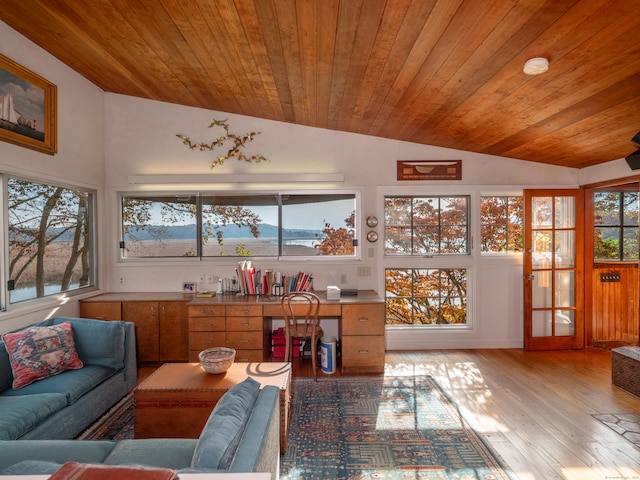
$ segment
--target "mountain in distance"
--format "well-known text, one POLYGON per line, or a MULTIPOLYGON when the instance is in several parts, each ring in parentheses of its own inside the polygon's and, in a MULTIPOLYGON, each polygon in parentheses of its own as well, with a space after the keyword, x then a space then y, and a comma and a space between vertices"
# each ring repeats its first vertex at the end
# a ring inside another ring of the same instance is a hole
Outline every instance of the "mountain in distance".
MULTIPOLYGON (((139 240, 153 239, 158 237, 153 232, 163 231, 162 238, 167 239, 188 239, 193 238, 196 227, 195 223, 190 225, 162 226, 146 226, 142 229, 132 230, 131 233, 139 240)), ((223 238, 253 238, 250 228, 245 226, 241 227, 233 224, 219 227, 222 232, 223 238)), ((302 229, 282 229, 283 238, 317 238, 318 235, 322 236, 322 230, 302 229)), ((259 238, 277 238, 278 234, 278 226, 262 223, 259 226, 259 238)))

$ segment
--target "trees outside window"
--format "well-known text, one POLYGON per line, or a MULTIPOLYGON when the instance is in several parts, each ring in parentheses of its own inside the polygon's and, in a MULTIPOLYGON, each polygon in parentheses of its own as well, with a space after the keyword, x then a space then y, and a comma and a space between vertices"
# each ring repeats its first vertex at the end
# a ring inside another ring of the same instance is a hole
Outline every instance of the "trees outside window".
POLYGON ((470 197, 466 195, 448 195, 444 196, 387 196, 384 200, 385 240, 385 254, 387 258, 399 259, 403 257, 411 258, 411 268, 386 268, 385 275, 386 326, 420 326, 467 325, 467 270, 463 268, 415 268, 415 264, 421 262, 418 258, 468 255, 470 242, 469 201, 470 197))
POLYGON ((481 201, 481 253, 518 253, 523 251, 523 233, 524 201, 522 196, 482 196, 481 201))
POLYGON ((466 269, 386 269, 385 275, 386 293, 386 325, 465 325, 467 321, 466 307, 467 303, 467 274, 466 269))
POLYGON ((637 261, 639 257, 639 217, 639 196, 637 191, 599 191, 594 194, 594 261, 609 262, 637 261))
POLYGON ((385 226, 385 254, 402 256, 413 255, 456 254, 469 254, 469 196, 395 196, 385 198, 384 210, 385 226))
POLYGON ((9 298, 12 303, 75 290, 94 285, 92 250, 92 219, 94 192, 12 178, 7 180, 9 256, 9 298))

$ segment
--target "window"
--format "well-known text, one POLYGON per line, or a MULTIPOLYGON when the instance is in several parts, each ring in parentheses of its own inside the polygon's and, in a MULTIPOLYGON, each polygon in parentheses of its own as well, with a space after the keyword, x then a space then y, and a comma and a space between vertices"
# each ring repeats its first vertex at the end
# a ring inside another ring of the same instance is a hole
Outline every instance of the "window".
POLYGON ((151 197, 133 196, 123 197, 122 203, 123 256, 128 257, 171 257, 196 256, 198 251, 197 244, 197 214, 196 197, 187 195, 179 196, 163 196, 151 197))
POLYGON ((465 258, 469 257, 470 232, 469 215, 470 197, 466 195, 446 196, 387 196, 384 200, 385 238, 385 263, 390 264, 385 273, 386 326, 426 326, 430 327, 459 325, 467 326, 467 268, 448 268, 447 264, 461 261, 452 257, 466 254, 465 258), (439 255, 437 268, 427 264, 434 255, 439 255), (404 263, 403 258, 409 259, 410 269, 404 263))
POLYGON ((122 197, 122 251, 125 258, 144 257, 286 257, 355 256, 355 227, 356 193, 347 193, 270 194, 234 195, 189 194, 183 195, 126 195, 122 197))
POLYGON ((94 193, 86 191, 13 178, 7 180, 9 255, 9 302, 13 303, 79 289, 94 285, 92 245, 92 224, 94 193))
POLYGON ((637 261, 639 257, 638 231, 639 197, 637 191, 601 191, 594 194, 594 224, 595 228, 594 245, 594 261, 637 261))
POLYGON ((468 212, 469 196, 395 196, 385 198, 384 208, 385 212, 385 255, 392 255, 469 254, 469 216, 468 212))
POLYGON ((482 196, 481 201, 481 253, 507 253, 523 251, 523 227, 524 205, 522 196, 482 196))
POLYGON ((386 303, 386 325, 466 325, 467 274, 466 269, 461 268, 453 269, 409 269, 386 269, 385 277, 386 291, 385 295, 386 303))

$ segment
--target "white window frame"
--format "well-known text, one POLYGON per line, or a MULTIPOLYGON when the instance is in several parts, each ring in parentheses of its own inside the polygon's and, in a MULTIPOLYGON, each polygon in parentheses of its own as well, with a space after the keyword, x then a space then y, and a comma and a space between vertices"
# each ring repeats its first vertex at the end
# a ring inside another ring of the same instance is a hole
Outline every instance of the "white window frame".
POLYGON ((43 304, 58 303, 66 298, 78 297, 86 295, 97 290, 99 282, 97 248, 98 200, 100 192, 93 187, 51 179, 45 179, 14 173, 10 171, 2 171, 0 175, 2 188, 1 203, 2 219, 0 230, 3 241, 2 253, 4 260, 4 267, 0 273, 0 311, 9 316, 14 312, 22 312, 35 308, 40 308, 43 304), (23 300, 11 302, 8 288, 9 272, 9 242, 8 182, 9 178, 38 184, 58 187, 85 192, 91 195, 89 235, 90 276, 89 285, 62 292, 56 292, 39 297, 35 297, 23 300))
POLYGON ((175 257, 123 257, 120 250, 117 256, 117 263, 132 265, 138 264, 142 265, 150 263, 188 263, 209 262, 218 264, 235 263, 241 259, 287 262, 350 262, 361 260, 364 243, 362 236, 361 225, 362 211, 361 190, 357 189, 279 190, 252 190, 248 191, 228 189, 223 191, 191 190, 151 190, 146 189, 135 191, 115 191, 117 202, 116 211, 118 226, 118 247, 123 236, 122 227, 122 199, 126 196, 148 197, 183 195, 199 195, 203 196, 218 195, 315 195, 349 194, 355 196, 355 222, 354 227, 357 243, 354 255, 347 255, 337 256, 333 255, 301 256, 286 255, 282 256, 229 256, 175 257))

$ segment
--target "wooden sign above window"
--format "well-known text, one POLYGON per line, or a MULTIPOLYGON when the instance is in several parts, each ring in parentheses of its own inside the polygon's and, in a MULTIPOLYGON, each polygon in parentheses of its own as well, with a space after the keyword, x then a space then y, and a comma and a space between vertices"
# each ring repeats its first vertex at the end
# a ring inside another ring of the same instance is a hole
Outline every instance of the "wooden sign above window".
POLYGON ((462 164, 462 160, 397 160, 397 181, 416 180, 462 180, 462 175, 461 168, 462 164))

